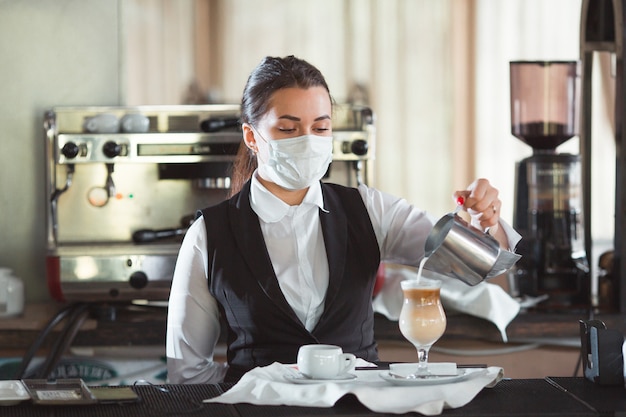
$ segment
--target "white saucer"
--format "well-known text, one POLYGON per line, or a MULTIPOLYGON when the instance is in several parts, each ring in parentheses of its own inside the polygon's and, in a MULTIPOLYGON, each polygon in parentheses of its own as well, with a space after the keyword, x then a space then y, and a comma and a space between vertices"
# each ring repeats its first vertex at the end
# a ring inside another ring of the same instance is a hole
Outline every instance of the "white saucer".
POLYGON ((463 369, 459 369, 456 375, 450 375, 440 376, 434 375, 421 378, 407 378, 391 374, 389 371, 383 371, 379 374, 381 378, 395 385, 402 386, 436 385, 458 382, 467 378, 470 373, 467 372, 463 369))
POLYGON ((325 379, 315 379, 307 377, 299 373, 295 374, 285 374, 284 377, 287 381, 297 384, 311 384, 330 383, 328 382, 337 383, 342 383, 349 382, 355 380, 358 376, 351 374, 344 374, 333 378, 325 379))
POLYGON ((4 406, 9 405, 14 405, 22 401, 27 400, 31 398, 22 383, 18 380, 7 380, 5 381, 0 381, 0 405, 4 406))

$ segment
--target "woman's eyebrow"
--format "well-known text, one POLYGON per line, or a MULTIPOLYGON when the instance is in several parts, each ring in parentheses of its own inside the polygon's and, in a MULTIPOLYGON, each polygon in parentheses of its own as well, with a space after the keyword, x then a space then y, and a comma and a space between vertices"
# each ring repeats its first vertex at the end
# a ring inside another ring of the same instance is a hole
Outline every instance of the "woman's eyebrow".
MULTIPOLYGON (((286 114, 288 115, 283 115, 277 118, 280 119, 285 119, 298 122, 302 120, 301 119, 295 116, 290 115, 286 114)), ((331 119, 329 115, 322 115, 314 120, 314 121, 318 121, 322 120, 331 119)))
POLYGON ((283 115, 277 118, 280 119, 285 119, 293 121, 300 121, 301 119, 295 116, 289 115, 283 115))

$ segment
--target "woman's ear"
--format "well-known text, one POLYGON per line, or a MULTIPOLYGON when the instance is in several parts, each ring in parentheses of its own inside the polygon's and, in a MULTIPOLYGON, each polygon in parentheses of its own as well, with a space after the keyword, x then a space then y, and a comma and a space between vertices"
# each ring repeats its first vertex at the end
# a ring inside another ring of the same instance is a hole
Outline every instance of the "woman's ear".
POLYGON ((255 153, 258 151, 256 140, 254 133, 254 131, 250 124, 246 123, 243 123, 242 126, 243 135, 243 139, 245 144, 249 149, 255 153))

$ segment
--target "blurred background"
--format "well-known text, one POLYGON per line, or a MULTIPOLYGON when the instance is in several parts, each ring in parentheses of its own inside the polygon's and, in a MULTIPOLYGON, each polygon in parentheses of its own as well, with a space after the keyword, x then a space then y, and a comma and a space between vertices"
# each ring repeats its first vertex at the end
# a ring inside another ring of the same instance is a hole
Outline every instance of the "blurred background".
MULTIPOLYGON (((580 0, 77 0, 0 0, 0 84, 0 266, 10 267, 25 282, 27 301, 48 299, 45 278, 45 160, 42 121, 45 110, 54 106, 238 103, 248 75, 264 56, 296 55, 313 63, 325 74, 335 101, 368 104, 376 114, 377 141, 374 182, 376 188, 402 197, 438 217, 453 209, 452 191, 465 188, 477 177, 487 177, 501 192, 503 218, 511 223, 513 211, 515 164, 533 150, 510 134, 509 62, 516 60, 579 60, 580 0)), ((607 103, 612 103, 609 89, 595 89, 594 120, 594 154, 609 164, 593 164, 594 216, 592 220, 594 239, 611 239, 613 235, 614 163, 615 147, 607 103)), ((600 85, 611 85, 611 61, 600 57, 594 75, 600 85)), ((565 142, 558 151, 578 153, 578 138, 565 142)))

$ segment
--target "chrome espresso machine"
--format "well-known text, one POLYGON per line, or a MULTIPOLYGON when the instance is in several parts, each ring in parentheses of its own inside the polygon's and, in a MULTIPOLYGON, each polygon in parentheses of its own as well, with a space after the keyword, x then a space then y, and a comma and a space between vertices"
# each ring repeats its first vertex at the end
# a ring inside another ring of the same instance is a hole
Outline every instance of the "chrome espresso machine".
MULTIPOLYGON (((103 302, 126 302, 136 300, 160 301, 167 300, 176 259, 182 238, 195 217, 195 211, 227 199, 230 185, 230 169, 242 138, 239 120, 239 105, 215 105, 195 106, 77 107, 55 107, 46 112, 44 119, 47 162, 47 281, 51 297, 60 301, 103 302)), ((333 159, 325 180, 350 186, 372 182, 375 145, 374 115, 368 107, 339 104, 335 106, 333 121, 334 138, 333 159)))

